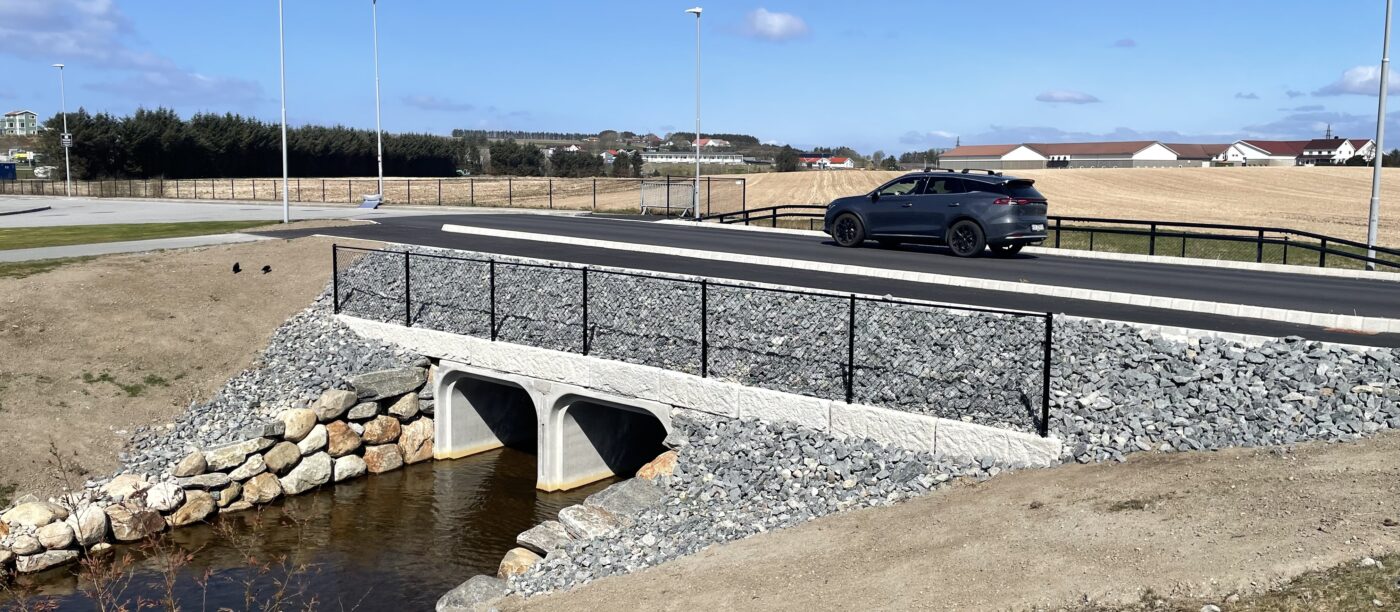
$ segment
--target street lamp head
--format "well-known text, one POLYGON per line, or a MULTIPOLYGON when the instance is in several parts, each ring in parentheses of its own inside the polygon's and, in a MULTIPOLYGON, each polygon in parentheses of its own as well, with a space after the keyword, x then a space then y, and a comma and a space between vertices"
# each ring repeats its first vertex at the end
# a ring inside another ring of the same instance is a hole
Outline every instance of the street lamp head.
POLYGON ((696 7, 685 10, 685 12, 690 14, 694 14, 698 18, 700 17, 703 10, 701 7, 696 7))
POLYGON ((57 67, 55 68, 63 69, 66 65, 62 63, 56 63, 51 65, 53 66, 51 67, 57 67))

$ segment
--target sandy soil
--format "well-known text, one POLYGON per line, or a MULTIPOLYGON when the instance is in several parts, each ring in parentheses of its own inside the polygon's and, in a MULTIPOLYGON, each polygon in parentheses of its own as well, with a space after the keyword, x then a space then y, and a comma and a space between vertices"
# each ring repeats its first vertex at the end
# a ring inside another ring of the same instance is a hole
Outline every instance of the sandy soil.
POLYGON ((1078 608, 1087 600, 1107 603, 1136 601, 1145 588, 1163 595, 1213 597, 1264 590, 1300 574, 1366 556, 1400 550, 1400 527, 1384 527, 1385 518, 1400 521, 1400 431, 1352 444, 1307 444, 1288 451, 1269 449, 1237 449, 1218 453, 1142 454, 1123 464, 1077 465, 1004 475, 982 484, 963 486, 892 507, 837 514, 794 528, 707 549, 702 553, 628 576, 605 579, 566 593, 523 602, 508 599, 502 610, 820 610, 989 609, 1078 608))
POLYGON ((193 401, 208 399, 230 376, 247 367, 278 325, 311 302, 329 280, 330 240, 302 238, 146 254, 108 256, 20 279, 0 279, 0 423, 0 485, 18 485, 18 492, 53 492, 61 488, 48 453, 50 439, 71 465, 77 486, 86 476, 106 474, 117 465, 117 456, 134 426, 168 424, 193 401), (232 263, 240 262, 245 271, 234 276, 232 263), (264 264, 273 266, 270 275, 257 272, 264 264))

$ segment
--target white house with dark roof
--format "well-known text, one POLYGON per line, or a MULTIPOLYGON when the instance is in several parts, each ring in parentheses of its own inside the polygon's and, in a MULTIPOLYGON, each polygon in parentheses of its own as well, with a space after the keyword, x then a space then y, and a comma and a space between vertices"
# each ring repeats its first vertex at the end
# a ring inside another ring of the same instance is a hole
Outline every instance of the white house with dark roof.
POLYGON ((40 129, 37 120, 37 113, 27 110, 19 110, 9 112, 4 115, 3 135, 8 135, 29 136, 38 134, 40 129))

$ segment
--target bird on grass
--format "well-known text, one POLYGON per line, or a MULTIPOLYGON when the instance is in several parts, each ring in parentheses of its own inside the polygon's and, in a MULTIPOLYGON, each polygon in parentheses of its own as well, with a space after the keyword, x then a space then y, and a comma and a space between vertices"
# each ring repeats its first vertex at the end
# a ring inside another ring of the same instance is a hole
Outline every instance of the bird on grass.
POLYGON ((272 267, 269 265, 265 265, 261 268, 261 272, 264 274, 270 273, 272 271, 272 267))
POLYGON ((234 262, 232 269, 233 274, 237 274, 241 272, 241 268, 239 262, 234 262))

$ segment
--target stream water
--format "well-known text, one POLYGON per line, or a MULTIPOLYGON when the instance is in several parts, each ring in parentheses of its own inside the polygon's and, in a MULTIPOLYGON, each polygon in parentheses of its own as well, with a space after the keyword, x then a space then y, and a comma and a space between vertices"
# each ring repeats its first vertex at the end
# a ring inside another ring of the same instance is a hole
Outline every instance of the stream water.
MULTIPOLYGON (((269 505, 263 509, 221 517, 211 525, 176 530, 165 535, 166 550, 176 546, 192 553, 176 572, 174 592, 183 610, 256 609, 275 597, 277 582, 291 572, 292 597, 285 609, 300 609, 312 598, 322 610, 431 610, 439 596, 475 574, 493 573, 518 534, 606 486, 608 481, 560 494, 535 491, 536 465, 534 455, 510 448, 452 461, 425 462, 390 473, 369 476, 269 505), (250 581, 254 592, 252 604, 245 597, 250 581)), ((35 599, 51 602, 60 610, 92 610, 91 582, 74 567, 21 578, 15 585, 35 599)), ((112 559, 134 558, 122 601, 161 600, 167 591, 159 559, 167 557, 143 547, 119 547, 112 559)), ((0 594, 0 611, 16 603, 12 597, 0 594)))

